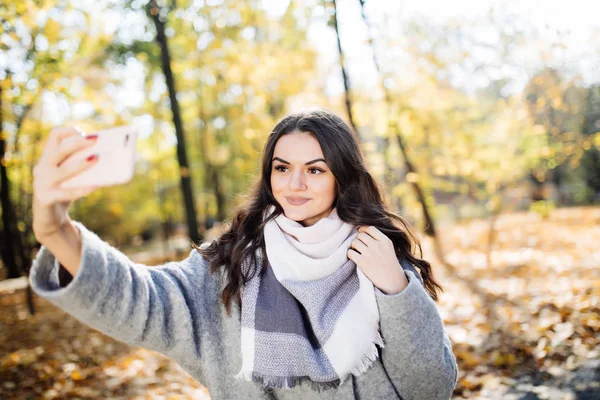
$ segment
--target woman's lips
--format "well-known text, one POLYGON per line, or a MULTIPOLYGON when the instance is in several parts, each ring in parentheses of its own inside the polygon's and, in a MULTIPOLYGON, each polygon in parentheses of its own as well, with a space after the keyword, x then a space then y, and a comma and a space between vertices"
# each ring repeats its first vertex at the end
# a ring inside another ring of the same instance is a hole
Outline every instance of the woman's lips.
POLYGON ((310 200, 309 198, 297 197, 285 197, 288 204, 295 206, 299 206, 304 204, 308 202, 310 200))

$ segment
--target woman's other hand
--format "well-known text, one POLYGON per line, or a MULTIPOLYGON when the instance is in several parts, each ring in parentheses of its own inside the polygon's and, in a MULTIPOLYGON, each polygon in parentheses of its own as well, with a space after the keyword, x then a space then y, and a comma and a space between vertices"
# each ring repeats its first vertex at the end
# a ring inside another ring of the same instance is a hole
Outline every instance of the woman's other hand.
POLYGON ((37 240, 42 243, 65 227, 69 222, 67 211, 71 202, 91 193, 96 187, 91 187, 72 189, 61 189, 60 184, 64 181, 82 172, 94 165, 97 159, 97 155, 86 158, 81 155, 80 151, 92 146, 95 142, 95 135, 84 136, 83 132, 76 127, 60 127, 52 129, 41 156, 33 171, 33 231, 37 240))
POLYGON ((358 234, 351 244, 351 248, 347 251, 348 258, 355 262, 357 266, 378 289, 387 294, 396 294, 403 290, 408 284, 408 280, 397 258, 392 241, 384 234, 374 226, 361 226, 358 230, 358 234))

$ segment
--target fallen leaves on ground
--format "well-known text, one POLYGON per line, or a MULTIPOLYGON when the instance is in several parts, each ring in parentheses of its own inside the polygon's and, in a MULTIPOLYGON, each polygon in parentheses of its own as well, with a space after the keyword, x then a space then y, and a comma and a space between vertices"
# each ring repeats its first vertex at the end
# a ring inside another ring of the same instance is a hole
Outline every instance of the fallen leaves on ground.
POLYGON ((46 301, 36 296, 36 316, 29 316, 24 301, 24 291, 17 291, 10 294, 0 294, 0 306, 3 310, 0 319, 0 399, 26 400, 31 399, 156 399, 173 400, 210 398, 206 389, 192 378, 173 361, 159 353, 139 348, 132 348, 86 326, 46 301))
MULTIPOLYGON (((490 222, 477 220, 439 230, 451 268, 435 267, 438 278, 445 288, 438 305, 457 357, 460 371, 455 397, 474 399, 600 399, 600 247, 600 208, 556 209, 547 220, 534 213, 517 213, 500 216, 495 225, 495 234, 489 266, 487 260, 490 222)), ((424 241, 426 254, 431 254, 429 241, 424 241)))

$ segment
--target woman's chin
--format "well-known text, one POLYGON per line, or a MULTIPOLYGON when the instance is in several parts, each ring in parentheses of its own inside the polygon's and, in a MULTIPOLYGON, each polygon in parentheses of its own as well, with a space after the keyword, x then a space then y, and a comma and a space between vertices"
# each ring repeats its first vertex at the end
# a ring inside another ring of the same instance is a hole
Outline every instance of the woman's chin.
POLYGON ((295 221, 299 222, 311 217, 310 213, 305 210, 298 209, 301 207, 285 207, 284 210, 284 215, 288 218, 295 221))

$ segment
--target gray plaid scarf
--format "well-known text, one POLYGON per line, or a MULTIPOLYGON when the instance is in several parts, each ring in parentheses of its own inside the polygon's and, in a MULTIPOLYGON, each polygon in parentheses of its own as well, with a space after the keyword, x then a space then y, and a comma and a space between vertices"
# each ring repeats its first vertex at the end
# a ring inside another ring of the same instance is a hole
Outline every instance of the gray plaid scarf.
MULTIPOLYGON (((368 369, 378 355, 377 346, 384 347, 379 331, 379 317, 373 285, 346 255, 352 241, 357 235, 356 228, 340 220, 335 210, 312 226, 306 227, 281 215, 266 224, 264 231, 268 264, 263 274, 257 273, 242 289, 241 345, 243 362, 238 378, 259 383, 266 387, 289 388, 307 380, 315 390, 338 387, 349 374, 359 375, 368 369)), ((265 215, 270 215, 275 207, 271 207, 265 215)))

